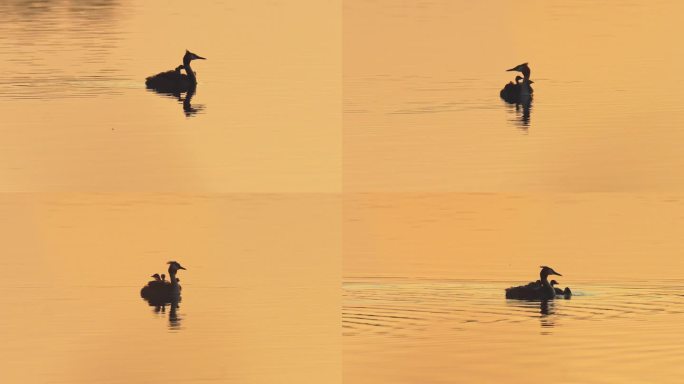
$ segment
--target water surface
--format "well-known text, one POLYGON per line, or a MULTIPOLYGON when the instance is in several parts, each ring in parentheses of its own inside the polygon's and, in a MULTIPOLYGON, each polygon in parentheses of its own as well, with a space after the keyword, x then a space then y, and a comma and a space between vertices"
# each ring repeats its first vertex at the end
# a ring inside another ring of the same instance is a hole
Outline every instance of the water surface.
POLYGON ((193 192, 338 192, 340 185, 341 142, 340 138, 341 46, 329 42, 340 39, 340 4, 309 1, 293 3, 237 1, 217 1, 190 6, 184 1, 88 1, 52 0, 36 2, 11 0, 0 3, 0 60, 3 64, 3 75, 0 81, 0 110, 2 114, 0 167, 1 191, 193 192), (191 105, 199 111, 187 117, 181 100, 145 90, 144 78, 179 65, 186 48, 208 59, 192 63, 199 83, 191 105))
POLYGON ((681 229, 684 225, 684 207, 681 196, 669 194, 519 194, 485 193, 388 193, 344 195, 343 369, 345 381, 352 383, 486 383, 546 381, 561 383, 607 383, 678 382, 684 372, 684 355, 681 351, 684 334, 679 326, 684 319, 681 229), (504 289, 539 279, 539 265, 550 265, 564 276, 554 276, 562 287, 569 286, 575 294, 571 299, 543 303, 505 299, 504 289))
POLYGON ((344 2, 344 165, 345 187, 349 191, 550 191, 554 192, 683 191, 684 183, 678 172, 684 165, 679 145, 683 139, 684 110, 679 98, 684 80, 684 48, 675 42, 684 32, 680 17, 683 5, 676 1, 554 1, 550 2, 489 0, 477 2, 438 0, 415 2, 349 0, 344 2), (504 71, 523 62, 530 62, 535 91, 528 121, 523 125, 524 112, 499 100, 499 91, 516 73, 504 71))
POLYGON ((340 93, 341 63, 339 43, 341 18, 339 3, 312 1, 285 2, 215 1, 190 4, 186 1, 72 0, 0 1, 0 61, 4 68, 0 84, 0 225, 3 313, 0 319, 0 382, 5 383, 307 383, 340 382, 340 202, 335 195, 341 186, 340 93), (144 78, 179 65, 186 48, 208 59, 193 64, 199 82, 190 106, 182 105, 185 100, 145 90, 144 78), (138 296, 151 274, 165 272, 167 261, 176 259, 188 269, 179 275, 183 289, 182 303, 173 317, 169 308, 156 310, 138 296))
POLYGON ((4 383, 200 383, 340 382, 340 220, 339 198, 323 195, 269 195, 83 194, 72 193, 57 195, 24 194, 0 195, 0 230, 3 248, 0 266, 2 270, 3 314, 0 318, 0 380, 4 383), (164 273, 167 260, 178 260, 187 270, 179 273, 183 299, 174 319, 169 308, 156 310, 140 297, 140 290, 154 272, 164 273))
POLYGON ((679 326, 684 318, 684 296, 678 293, 684 286, 684 281, 624 283, 600 283, 588 281, 576 281, 575 296, 570 300, 557 300, 544 303, 504 299, 503 291, 512 281, 473 281, 394 279, 361 279, 345 281, 344 288, 343 310, 344 360, 345 381, 356 383, 474 382, 489 383, 555 382, 560 383, 635 383, 652 382, 677 383, 683 372, 681 346, 684 336, 679 326))

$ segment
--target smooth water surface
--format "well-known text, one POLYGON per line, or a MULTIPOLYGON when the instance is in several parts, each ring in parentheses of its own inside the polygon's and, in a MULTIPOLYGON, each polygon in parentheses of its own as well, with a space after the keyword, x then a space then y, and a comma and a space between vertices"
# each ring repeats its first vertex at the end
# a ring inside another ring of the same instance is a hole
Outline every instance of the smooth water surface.
POLYGON ((413 2, 348 0, 344 2, 344 162, 345 188, 349 191, 504 191, 599 192, 684 190, 684 180, 678 171, 684 167, 684 157, 679 145, 684 139, 684 109, 680 98, 684 80, 684 48, 675 42, 684 32, 681 1, 508 1, 493 0, 472 2, 443 0, 413 2), (525 111, 500 101, 499 90, 517 74, 505 70, 524 62, 530 63, 535 94, 526 123, 523 119, 525 111))
POLYGON ((75 194, 48 195, 22 194, 0 196, 0 226, 3 305, 0 320, 0 382, 7 383, 209 383, 340 382, 340 220, 339 198, 323 195, 243 195, 75 194), (169 259, 180 261, 187 270, 179 272, 183 298, 174 317, 169 308, 156 310, 140 298, 140 290, 154 273, 165 273, 169 259))
POLYGON ((339 192, 341 160, 341 46, 330 41, 340 41, 340 3, 320 2, 66 0, 0 1, 0 115, 0 229, 3 306, 0 318, 0 383, 307 383, 340 382, 340 198, 324 193, 339 192), (194 97, 158 94, 145 88, 145 77, 179 66, 186 48, 208 59, 192 64, 199 80, 194 97), (179 275, 184 290, 178 311, 149 307, 139 293, 152 274, 166 272, 167 261, 176 259, 188 269, 179 275))
POLYGON ((116 0, 82 1, 60 0, 32 1, 7 0, 0 3, 0 62, 4 63, 0 80, 0 112, 4 120, 0 128, 0 178, 3 182, 0 191, 191 192, 337 192, 340 187, 341 62, 339 42, 341 21, 339 3, 314 1, 282 2, 216 1, 193 4, 183 1, 138 1, 116 0), (188 113, 181 99, 145 90, 144 78, 179 66, 186 48, 208 59, 192 63, 199 82, 188 113))

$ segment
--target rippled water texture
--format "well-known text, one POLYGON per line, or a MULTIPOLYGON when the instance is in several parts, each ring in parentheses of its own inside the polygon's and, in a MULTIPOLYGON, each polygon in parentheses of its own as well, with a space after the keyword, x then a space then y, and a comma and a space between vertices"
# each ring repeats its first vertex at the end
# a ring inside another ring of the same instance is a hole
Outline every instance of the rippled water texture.
POLYGON ((683 375, 682 284, 683 177, 684 110, 679 95, 684 81, 684 48, 676 43, 684 31, 680 1, 460 1, 432 0, 416 2, 345 0, 344 5, 344 214, 344 378, 351 383, 609 383, 680 382, 683 375), (539 265, 549 265, 563 274, 561 286, 569 286, 580 295, 543 306, 538 303, 505 300, 504 288, 538 279, 539 265), (507 104, 499 98, 499 90, 516 75, 504 70, 525 62, 529 62, 535 95, 529 108, 507 104))
POLYGON ((684 337, 680 325, 684 318, 684 281, 669 281, 657 283, 643 282, 616 285, 583 281, 574 282, 576 295, 570 300, 557 300, 544 303, 504 299, 503 288, 519 282, 505 281, 480 282, 476 281, 369 279, 344 283, 343 327, 345 340, 345 379, 355 383, 474 382, 487 383, 555 382, 560 383, 629 383, 660 382, 675 383, 680 380, 684 337))
POLYGON ((684 208, 681 197, 668 195, 597 194, 351 194, 344 197, 344 277, 343 292, 344 378, 349 383, 514 383, 551 381, 557 383, 608 383, 679 382, 684 371, 684 354, 680 351, 684 336, 680 325, 684 319, 684 291, 681 232, 684 222, 684 208), (549 265, 564 276, 554 276, 562 288, 569 286, 575 294, 570 300, 559 300, 546 303, 505 299, 505 289, 539 279, 539 265, 549 265))

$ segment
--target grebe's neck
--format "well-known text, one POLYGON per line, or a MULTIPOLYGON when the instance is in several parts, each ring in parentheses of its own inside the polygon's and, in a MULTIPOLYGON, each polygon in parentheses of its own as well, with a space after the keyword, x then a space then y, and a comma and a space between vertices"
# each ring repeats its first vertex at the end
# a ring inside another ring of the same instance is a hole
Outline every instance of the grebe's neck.
POLYGON ((523 75, 523 76, 526 81, 530 79, 531 71, 529 68, 530 67, 525 66, 521 71, 523 75))
POLYGON ((189 79, 192 84, 196 84, 197 82, 195 74, 190 65, 191 60, 184 59, 183 62, 184 67, 187 75, 189 79))
POLYGON ((540 279, 542 283, 542 285, 550 287, 551 286, 548 280, 548 275, 542 271, 541 273, 540 271, 540 279))

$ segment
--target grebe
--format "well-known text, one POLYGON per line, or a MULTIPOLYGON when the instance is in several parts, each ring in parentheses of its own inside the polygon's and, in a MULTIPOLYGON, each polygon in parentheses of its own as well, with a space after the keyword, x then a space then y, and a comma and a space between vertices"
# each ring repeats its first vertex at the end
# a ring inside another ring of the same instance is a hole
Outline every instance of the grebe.
POLYGON ((192 69, 190 65, 191 61, 198 59, 207 60, 204 58, 187 50, 183 58, 183 64, 170 71, 162 72, 146 78, 146 83, 147 88, 154 89, 160 92, 175 93, 186 92, 195 88, 197 83, 196 74, 192 69), (185 70, 186 74, 181 73, 182 68, 185 70))
POLYGON ((142 298, 146 299, 151 305, 160 305, 164 303, 168 303, 179 302, 181 287, 178 283, 179 279, 176 278, 177 271, 181 269, 186 270, 180 264, 172 260, 169 264, 168 272, 170 277, 170 281, 166 281, 161 279, 150 281, 147 285, 142 288, 140 293, 142 298))
POLYGON ((562 296, 566 299, 567 299, 571 298, 572 294, 572 292, 569 287, 565 287, 565 289, 561 289, 554 286, 560 284, 555 280, 550 280, 550 285, 554 287, 555 294, 558 296, 562 296))
POLYGON ((531 71, 527 63, 523 63, 506 71, 517 71, 522 73, 524 77, 516 76, 515 83, 511 82, 505 85, 503 89, 500 92, 500 97, 509 103, 525 103, 531 99, 533 91, 531 84, 535 82, 530 79, 531 71))
POLYGON ((541 266, 540 277, 540 283, 534 282, 523 286, 511 287, 506 289, 506 298, 509 299, 534 300, 544 300, 555 299, 556 293, 553 286, 549 283, 548 278, 549 275, 554 275, 563 276, 547 266, 541 266))
POLYGON ((155 273, 155 274, 151 276, 151 277, 155 279, 154 281, 162 281, 162 280, 161 276, 157 273, 155 273))

